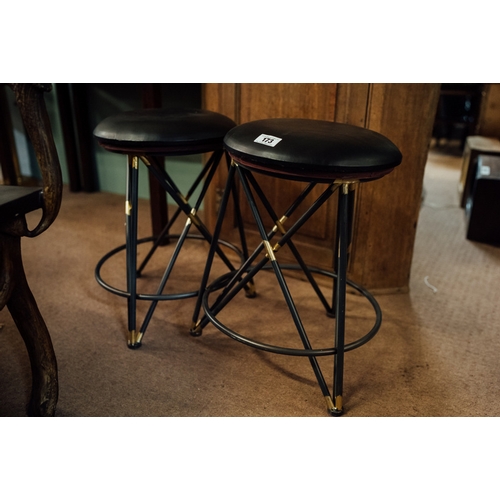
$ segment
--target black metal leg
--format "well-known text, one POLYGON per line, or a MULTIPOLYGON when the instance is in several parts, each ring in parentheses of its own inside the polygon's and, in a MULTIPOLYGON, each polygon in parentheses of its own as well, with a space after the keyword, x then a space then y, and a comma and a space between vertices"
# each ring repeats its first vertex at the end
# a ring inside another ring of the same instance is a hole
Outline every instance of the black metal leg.
MULTIPOLYGON (((347 226, 347 263, 348 265, 350 254, 350 248, 352 239, 353 221, 355 198, 355 189, 356 183, 350 183, 349 186, 347 206, 347 217, 348 221, 347 226)), ((334 259, 333 268, 335 273, 337 273, 338 267, 337 257, 339 250, 339 214, 338 216, 337 221, 335 244, 334 242, 334 259)), ((335 318, 336 288, 334 283, 332 298, 332 310, 328 315, 335 318)), ((344 202, 339 189, 338 208, 338 215, 341 210, 340 204, 344 202)))
POLYGON ((340 415, 343 410, 343 404, 342 400, 343 388, 344 351, 345 337, 346 290, 347 261, 349 230, 349 184, 343 184, 339 194, 338 232, 337 278, 335 285, 335 314, 336 318, 335 333, 335 346, 337 351, 334 357, 334 377, 333 398, 334 406, 331 411, 334 415, 340 415))
POLYGON ((214 230, 206 263, 200 286, 200 290, 193 314, 192 323, 190 331, 191 335, 196 336, 202 335, 201 334, 203 327, 198 319, 202 303, 203 295, 207 286, 210 273, 213 262, 218 245, 219 238, 231 191, 234 183, 235 173, 235 168, 230 166, 228 173, 226 184, 221 201, 219 212, 214 230))
MULTIPOLYGON (((312 348, 288 287, 285 278, 277 261, 275 255, 274 250, 269 241, 259 211, 252 194, 245 175, 240 175, 241 182, 265 248, 267 252, 266 256, 271 262, 271 264, 296 328, 305 349, 311 350, 312 348)), ((328 388, 318 363, 314 356, 309 356, 309 360, 323 395, 327 400, 329 408, 331 400, 328 388)))
MULTIPOLYGON (((233 196, 233 200, 234 212, 236 217, 236 221, 238 228, 240 239, 243 261, 247 261, 249 257, 248 247, 244 228, 243 217, 242 217, 238 191, 235 180, 237 179, 235 177, 230 186, 233 196)), ((256 297, 256 292, 253 280, 251 280, 245 288, 246 293, 247 297, 252 298, 256 297)), ((229 169, 231 169, 231 165, 229 156, 226 151, 226 161, 229 169)))
POLYGON ((136 347, 136 277, 137 255, 137 227, 138 193, 138 157, 129 155, 128 158, 127 183, 127 196, 125 209, 126 217, 126 252, 127 284, 128 300, 128 345, 131 349, 136 347))
MULTIPOLYGON (((165 271, 162 278, 156 293, 158 295, 162 294, 168 280, 181 250, 185 240, 188 234, 191 223, 191 219, 188 219, 181 235, 179 238, 174 250, 173 254, 165 271)), ((158 303, 158 300, 152 300, 144 320, 136 337, 136 346, 138 347, 141 345, 142 339, 158 303)))

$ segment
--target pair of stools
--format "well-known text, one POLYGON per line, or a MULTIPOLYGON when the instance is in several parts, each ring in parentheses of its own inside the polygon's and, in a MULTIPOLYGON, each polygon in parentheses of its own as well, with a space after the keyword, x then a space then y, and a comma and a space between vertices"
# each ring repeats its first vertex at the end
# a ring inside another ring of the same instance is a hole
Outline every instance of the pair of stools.
POLYGON ((128 347, 139 347, 158 301, 197 297, 190 328, 191 335, 200 335, 204 327, 211 323, 228 336, 251 347, 277 354, 308 357, 331 415, 340 415, 343 410, 342 395, 343 389, 344 353, 368 342, 380 330, 381 310, 376 300, 367 290, 347 279, 348 249, 352 230, 354 189, 360 183, 382 178, 401 163, 402 157, 397 147, 381 134, 362 128, 333 122, 305 119, 271 119, 254 121, 237 126, 232 120, 220 114, 201 110, 150 109, 123 113, 106 119, 97 126, 94 132, 99 144, 108 150, 128 156, 126 215, 126 243, 105 255, 96 266, 96 280, 108 290, 128 299, 128 347), (265 269, 274 274, 283 295, 284 307, 289 312, 301 343, 301 348, 285 347, 264 343, 236 332, 220 320, 220 314, 242 290, 249 296, 256 295, 253 286, 255 276, 265 269), (336 260, 333 272, 309 266, 301 256, 292 238, 335 192, 339 193, 335 245, 336 260), (137 239, 138 160, 141 159, 177 205, 177 210, 159 237, 137 239), (290 269, 302 272, 317 296, 326 314, 334 318, 334 346, 327 348, 313 348, 283 272, 290 269), (190 292, 162 293, 186 239, 192 237, 208 241, 208 253, 199 288, 190 292), (173 221, 181 212, 186 218, 184 230, 174 237, 177 242, 155 294, 137 293, 137 278, 150 256, 166 237, 173 221), (346 291, 348 284, 369 301, 375 312, 375 321, 371 330, 353 343, 345 343, 346 291), (207 163, 186 195, 182 194, 158 158, 212 152, 207 163), (306 187, 282 214, 276 213, 253 173, 306 183, 306 187), (227 179, 214 230, 210 231, 197 215, 220 161, 225 154, 228 161, 227 179), (127 290, 122 290, 108 284, 101 276, 101 267, 111 257, 124 249, 126 254, 127 290), (239 201, 241 191, 247 200, 262 242, 251 253, 247 248, 239 201), (239 247, 221 239, 221 231, 231 196, 240 237, 239 247), (328 387, 317 360, 320 356, 334 356, 333 393, 328 387), (140 329, 136 331, 136 306, 138 300, 148 300, 151 304, 140 329), (137 267, 137 244, 153 241, 150 252, 141 266, 137 267), (332 299, 327 299, 315 277, 318 273, 332 281, 332 299), (221 259, 228 271, 209 282, 215 255, 221 259), (277 254, 286 245, 295 257, 297 264, 279 263, 277 254), (266 229, 262 209, 271 217, 274 226, 266 229), (310 202, 311 193, 316 186, 322 186, 321 193, 310 202), (238 257, 238 264, 226 255, 227 249, 238 257), (295 222, 285 229, 286 222, 293 214, 295 222), (197 228, 196 234, 189 233, 193 225, 197 228))

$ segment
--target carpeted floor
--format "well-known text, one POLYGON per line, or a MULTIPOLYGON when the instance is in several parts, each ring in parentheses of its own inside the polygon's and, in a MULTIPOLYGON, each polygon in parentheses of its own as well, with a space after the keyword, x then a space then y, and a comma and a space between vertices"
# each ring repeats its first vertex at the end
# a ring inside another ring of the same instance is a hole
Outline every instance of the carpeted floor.
MULTIPOLYGON (((327 416, 323 399, 307 359, 278 356, 251 349, 228 338, 210 325, 198 339, 188 335, 193 299, 160 303, 139 350, 129 350, 125 344, 126 313, 124 300, 103 290, 94 280, 94 268, 101 255, 124 241, 123 197, 102 193, 65 193, 59 217, 49 231, 34 240, 23 240, 23 253, 28 280, 51 333, 59 367, 60 393, 56 416, 269 416, 327 416)), ((458 204, 457 187, 461 157, 436 150, 430 152, 424 185, 425 193, 418 227, 409 294, 377 296, 385 317, 380 331, 370 343, 346 354, 344 398, 345 417, 456 416, 496 416, 500 414, 500 366, 498 362, 500 313, 497 291, 500 274, 500 248, 466 241, 464 213, 458 204)), ((29 364, 23 343, 6 309, 0 313, 2 352, 0 359, 0 416, 24 416, 30 387, 29 364)), ((257 284, 259 296, 254 300, 242 299, 226 316, 232 326, 271 343, 283 333, 277 326, 279 308, 269 280, 264 276, 257 284)), ((299 305, 311 313, 303 319, 311 327, 319 345, 327 347, 331 341, 320 338, 325 317, 318 315, 303 283, 292 281, 299 305)), ((348 326, 353 335, 371 325, 372 313, 360 298, 350 294, 348 326)), ((205 251, 195 241, 185 263, 193 269, 201 267, 205 251)), ((119 284, 122 264, 117 257, 102 273, 119 284)), ((326 376, 331 383, 332 360, 320 360, 326 376)), ((182 287, 193 288, 184 274, 174 278, 182 287)), ((143 203, 143 228, 148 224, 147 202, 143 203)), ((141 303, 142 315, 147 304, 141 303)))

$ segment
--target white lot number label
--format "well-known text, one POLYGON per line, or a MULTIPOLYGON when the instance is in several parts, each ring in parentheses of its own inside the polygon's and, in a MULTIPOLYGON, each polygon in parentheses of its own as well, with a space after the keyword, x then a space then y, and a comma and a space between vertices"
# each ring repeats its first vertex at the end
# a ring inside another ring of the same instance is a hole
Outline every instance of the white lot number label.
POLYGON ((491 170, 490 166, 481 166, 480 170, 480 174, 484 176, 489 176, 491 174, 491 170))
POLYGON ((274 136, 263 134, 262 134, 253 141, 270 147, 274 147, 283 139, 274 136))

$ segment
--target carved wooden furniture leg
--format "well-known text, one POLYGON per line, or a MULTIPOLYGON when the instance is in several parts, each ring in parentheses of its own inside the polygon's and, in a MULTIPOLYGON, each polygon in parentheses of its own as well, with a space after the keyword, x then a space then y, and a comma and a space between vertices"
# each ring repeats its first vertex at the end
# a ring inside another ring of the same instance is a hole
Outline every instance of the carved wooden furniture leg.
POLYGON ((58 397, 58 384, 57 363, 50 336, 32 293, 27 282, 22 261, 20 237, 0 234, 0 252, 3 263, 9 263, 4 266, 1 278, 0 309, 6 304, 24 341, 29 355, 32 373, 32 387, 30 401, 28 405, 28 416, 54 416, 58 397))

